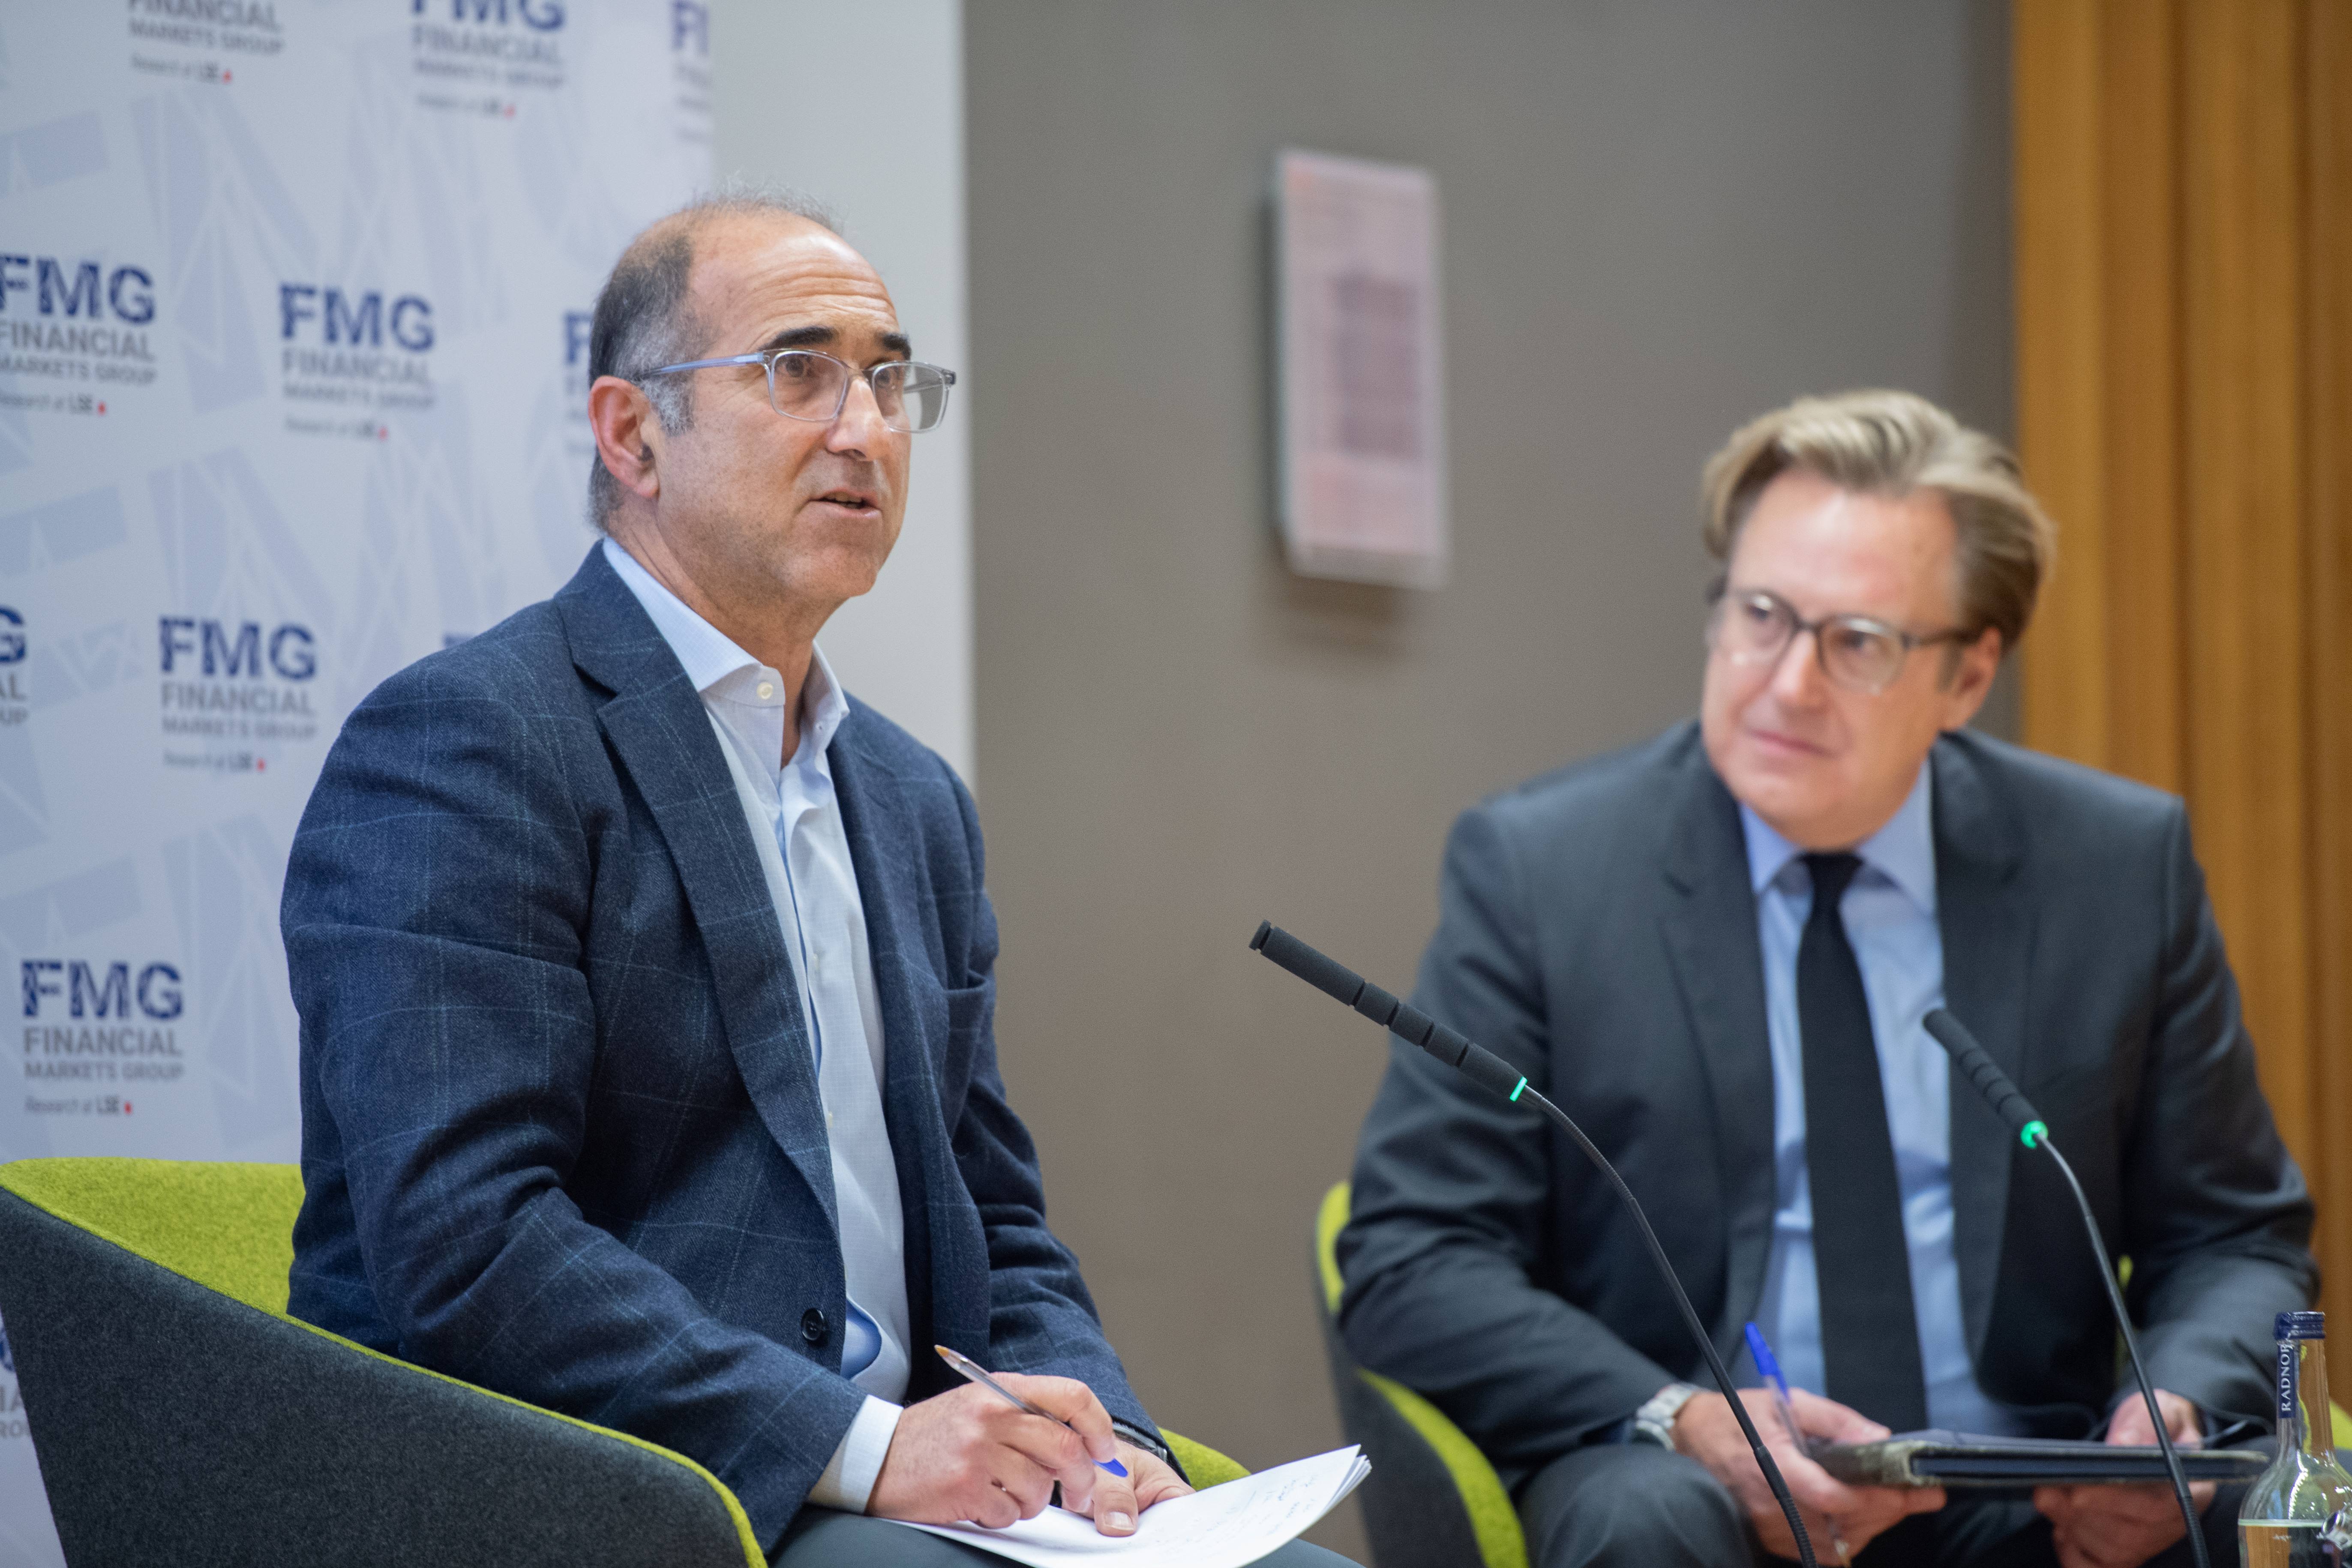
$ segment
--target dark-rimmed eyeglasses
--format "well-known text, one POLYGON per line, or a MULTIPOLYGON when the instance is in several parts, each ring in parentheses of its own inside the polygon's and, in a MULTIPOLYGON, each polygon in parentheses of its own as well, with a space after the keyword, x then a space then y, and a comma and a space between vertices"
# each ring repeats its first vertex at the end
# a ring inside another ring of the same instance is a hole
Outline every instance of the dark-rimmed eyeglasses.
POLYGON ((779 415, 797 420, 830 425, 841 416, 853 381, 863 380, 869 385, 885 426, 909 435, 934 429, 943 419, 956 373, 936 365, 907 361, 885 361, 862 371, 829 354, 807 349, 782 349, 676 363, 640 373, 633 380, 718 367, 759 364, 765 370, 771 405, 779 415))
POLYGON ((1706 629, 1707 647, 1739 665, 1777 664, 1798 632, 1811 633, 1819 667, 1831 681, 1847 689, 1872 696, 1883 691, 1899 677, 1911 651, 1925 646, 1971 641, 1971 633, 1958 628, 1922 636, 1865 616, 1841 614, 1807 621, 1786 601, 1768 590, 1755 589, 1728 592, 1719 586, 1713 595, 1706 629))

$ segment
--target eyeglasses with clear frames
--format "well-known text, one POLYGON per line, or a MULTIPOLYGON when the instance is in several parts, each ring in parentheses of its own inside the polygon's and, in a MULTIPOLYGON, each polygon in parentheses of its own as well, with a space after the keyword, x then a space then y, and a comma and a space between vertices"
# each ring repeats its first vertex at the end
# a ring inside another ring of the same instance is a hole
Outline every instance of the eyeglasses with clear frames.
POLYGON ((1731 593, 1717 588, 1707 622, 1707 646, 1739 665, 1777 664, 1798 632, 1811 632, 1819 667, 1833 684, 1869 696, 1882 692, 1898 678, 1910 652, 1920 647, 1972 641, 1972 634, 1958 628, 1920 636, 1872 617, 1844 613, 1806 621, 1786 601, 1766 589, 1731 593))
POLYGON ((671 364, 641 373, 632 380, 710 368, 760 364, 766 375, 772 408, 787 418, 828 425, 840 416, 854 379, 867 382, 886 427, 904 433, 921 433, 936 427, 943 419, 956 373, 939 366, 916 362, 886 361, 861 371, 833 356, 810 349, 782 349, 671 364))

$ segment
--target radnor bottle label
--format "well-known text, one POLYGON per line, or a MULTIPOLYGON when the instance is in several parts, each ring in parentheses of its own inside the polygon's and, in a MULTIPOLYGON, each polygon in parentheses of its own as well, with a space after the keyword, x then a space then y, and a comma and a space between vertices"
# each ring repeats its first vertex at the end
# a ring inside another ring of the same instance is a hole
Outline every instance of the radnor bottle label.
POLYGON ((2277 1454, 2273 1462, 2252 1485, 2240 1512, 2241 1560, 2245 1568, 2341 1568, 2352 1562, 2352 1480, 2336 1460, 2328 1394, 2323 1314, 2306 1311, 2280 1313, 2277 1320, 2277 1454))

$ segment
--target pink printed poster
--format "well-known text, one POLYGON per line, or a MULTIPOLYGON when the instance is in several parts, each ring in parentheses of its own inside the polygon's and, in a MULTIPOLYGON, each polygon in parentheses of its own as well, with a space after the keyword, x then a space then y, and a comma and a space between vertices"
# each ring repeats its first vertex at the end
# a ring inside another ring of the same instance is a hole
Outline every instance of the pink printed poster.
POLYGON ((1425 169, 1286 150, 1277 159, 1276 203, 1282 526, 1290 565, 1301 574, 1428 588, 1444 583, 1449 557, 1435 182, 1425 169))

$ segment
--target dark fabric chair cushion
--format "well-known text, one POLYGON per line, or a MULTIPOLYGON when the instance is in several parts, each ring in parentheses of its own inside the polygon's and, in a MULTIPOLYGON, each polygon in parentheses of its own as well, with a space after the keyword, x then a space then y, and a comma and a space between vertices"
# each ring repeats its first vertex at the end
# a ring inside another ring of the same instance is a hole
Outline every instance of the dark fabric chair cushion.
POLYGON ((722 1488, 680 1457, 394 1362, 210 1289, 0 1191, 0 1301, 42 1472, 66 1558, 76 1568, 296 1565, 599 1568, 745 1568, 762 1560, 722 1488))

